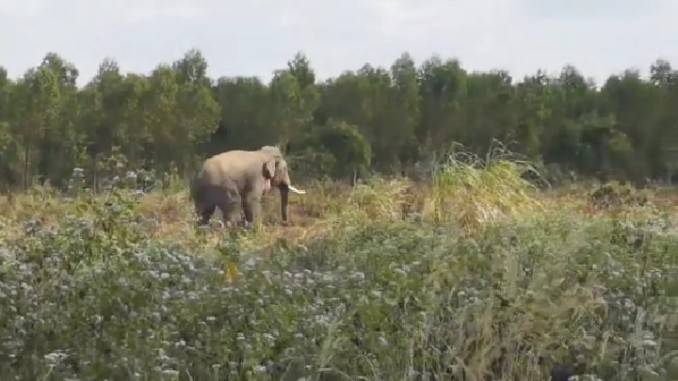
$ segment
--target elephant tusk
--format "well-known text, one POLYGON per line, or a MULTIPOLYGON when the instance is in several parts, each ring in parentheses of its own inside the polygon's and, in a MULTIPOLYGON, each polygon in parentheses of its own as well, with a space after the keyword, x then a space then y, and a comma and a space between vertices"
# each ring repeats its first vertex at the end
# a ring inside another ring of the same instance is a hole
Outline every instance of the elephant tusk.
POLYGON ((300 190, 296 188, 291 185, 288 185, 288 188, 293 192, 297 194, 306 194, 306 191, 304 190, 300 190))

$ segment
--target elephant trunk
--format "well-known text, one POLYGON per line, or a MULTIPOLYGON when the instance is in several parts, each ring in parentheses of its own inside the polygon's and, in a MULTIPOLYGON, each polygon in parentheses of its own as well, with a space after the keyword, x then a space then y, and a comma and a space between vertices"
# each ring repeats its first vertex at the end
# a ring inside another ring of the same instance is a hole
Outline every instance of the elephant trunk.
POLYGON ((279 188, 280 192, 281 206, 281 213, 282 221, 284 222, 288 222, 288 203, 289 187, 286 185, 281 185, 279 188))

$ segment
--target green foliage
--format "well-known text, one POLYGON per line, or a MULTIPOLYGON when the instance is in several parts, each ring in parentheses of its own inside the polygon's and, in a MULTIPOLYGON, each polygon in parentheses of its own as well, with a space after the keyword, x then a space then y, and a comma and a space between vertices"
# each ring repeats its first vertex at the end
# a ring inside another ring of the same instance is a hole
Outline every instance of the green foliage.
POLYGON ((173 68, 161 65, 156 68, 149 79, 149 91, 144 104, 144 123, 148 132, 145 143, 154 153, 157 169, 168 170, 172 164, 176 165, 182 170, 191 167, 196 147, 205 141, 216 129, 219 110, 210 90, 209 84, 204 83, 204 60, 193 52, 189 52, 183 59, 174 64, 173 68))
POLYGON ((297 54, 293 60, 288 63, 288 70, 276 70, 270 84, 271 112, 268 123, 275 128, 277 141, 284 147, 293 139, 301 134, 303 130, 311 124, 314 110, 318 107, 319 95, 314 85, 315 76, 308 63, 307 59, 301 54, 297 54))
POLYGON ((9 130, 10 126, 8 122, 0 122, 0 154, 5 153, 9 148, 12 143, 12 137, 9 130))
MULTIPOLYGON (((95 77, 80 94, 80 102, 82 109, 80 116, 80 122, 83 126, 84 139, 90 160, 84 165, 91 167, 93 162, 100 156, 111 155, 114 147, 124 147, 124 154, 132 158, 137 157, 143 142, 139 139, 145 132, 144 128, 138 121, 139 115, 136 115, 141 102, 143 89, 135 89, 135 78, 131 76, 124 77, 120 72, 118 64, 112 60, 103 60, 95 77)), ((145 87, 145 83, 140 87, 145 87)))
POLYGON ((160 64, 149 74, 123 74, 115 59, 104 58, 96 75, 82 89, 75 86, 79 73, 76 67, 55 53, 47 53, 39 64, 14 81, 0 67, 0 121, 4 129, 0 184, 4 187, 47 182, 65 188, 74 167, 83 168, 89 174, 86 180, 92 188, 97 188, 96 162, 111 155, 114 146, 120 147, 132 166, 152 168, 164 172, 175 166, 179 177, 190 177, 200 159, 230 149, 252 149, 277 143, 286 153, 316 157, 321 163, 309 173, 336 172, 332 175, 344 177, 355 170, 354 162, 343 168, 344 157, 336 157, 338 150, 320 141, 300 148, 316 127, 340 122, 355 126, 371 150, 369 169, 389 175, 408 173, 451 144, 460 143, 478 155, 485 155, 497 139, 534 161, 592 177, 630 180, 637 183, 669 177, 673 158, 666 148, 678 146, 677 120, 678 75, 669 62, 660 59, 651 64, 649 80, 630 70, 612 75, 598 88, 573 66, 564 66, 558 76, 547 76, 542 70, 517 82, 507 71, 469 72, 455 59, 430 58, 418 64, 405 52, 387 68, 365 65, 319 83, 310 60, 300 51, 266 83, 253 77, 209 78, 207 61, 199 50, 192 49, 170 64, 160 64), (335 155, 336 164, 331 163, 328 153, 335 155))
POLYGON ((40 65, 27 71, 22 79, 18 80, 10 95, 10 115, 9 120, 13 137, 22 152, 21 159, 14 157, 21 162, 24 187, 30 185, 36 175, 42 183, 47 180, 57 184, 63 181, 74 165, 77 151, 78 132, 75 127, 76 103, 76 90, 75 83, 78 73, 74 67, 55 54, 49 52, 40 65))
POLYGON ((298 83, 300 88, 304 89, 315 84, 315 75, 312 69, 309 61, 305 55, 300 52, 298 52, 293 59, 287 63, 289 73, 296 79, 298 83))
POLYGON ((207 144, 206 150, 208 155, 216 154, 229 149, 256 149, 260 147, 262 142, 276 141, 276 126, 269 125, 268 121, 270 117, 268 113, 271 101, 268 87, 256 78, 236 77, 238 78, 220 78, 215 87, 214 92, 221 111, 219 127, 211 137, 207 144))
POLYGON ((308 147, 302 150, 296 151, 287 156, 290 170, 295 173, 295 178, 302 180, 324 180, 330 178, 334 171, 339 165, 336 158, 332 153, 314 148, 308 147))
POLYGON ((434 149, 438 149, 448 144, 452 141, 460 141, 460 129, 463 124, 462 113, 462 103, 467 94, 467 74, 456 59, 443 62, 436 56, 423 63, 419 71, 420 91, 422 97, 421 120, 418 129, 418 136, 420 141, 430 140, 434 149))
POLYGON ((316 171, 328 175, 333 178, 352 178, 359 173, 363 173, 369 168, 372 154, 370 145, 356 127, 344 122, 329 120, 325 125, 314 130, 311 137, 303 145, 313 147, 318 153, 308 152, 297 160, 308 161, 305 165, 317 167, 316 171), (328 153, 332 158, 327 157, 328 153))

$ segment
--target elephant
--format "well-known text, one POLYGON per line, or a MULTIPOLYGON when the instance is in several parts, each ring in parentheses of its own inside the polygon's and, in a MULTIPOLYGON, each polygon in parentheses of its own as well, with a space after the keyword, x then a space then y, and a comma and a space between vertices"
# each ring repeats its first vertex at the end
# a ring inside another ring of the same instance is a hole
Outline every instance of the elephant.
POLYGON ((200 170, 194 178, 191 185, 191 195, 201 224, 206 225, 217 207, 222 211, 225 226, 232 227, 241 221, 241 207, 245 215, 245 227, 251 227, 255 222, 260 220, 262 195, 268 192, 274 187, 279 188, 281 200, 281 216, 284 224, 288 224, 288 197, 289 191, 298 194, 306 194, 304 190, 296 189, 291 183, 286 162, 277 146, 264 146, 255 151, 241 150, 233 150, 214 155, 204 161, 200 170))

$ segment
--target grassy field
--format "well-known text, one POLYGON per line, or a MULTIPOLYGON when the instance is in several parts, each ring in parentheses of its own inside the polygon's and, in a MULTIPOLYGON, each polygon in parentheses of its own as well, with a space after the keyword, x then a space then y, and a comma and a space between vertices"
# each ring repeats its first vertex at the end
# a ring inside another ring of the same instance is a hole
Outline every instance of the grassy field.
POLYGON ((571 372, 583 380, 678 380, 678 192, 670 189, 637 190, 620 186, 573 186, 549 190, 537 189, 520 177, 520 163, 496 160, 484 165, 445 162, 428 181, 375 178, 353 188, 324 180, 304 185, 309 194, 290 197, 292 226, 280 226, 276 194, 265 198, 265 224, 253 231, 225 231, 218 226, 196 229, 191 203, 184 188, 140 194, 125 190, 72 197, 41 189, 0 199, 0 380, 545 380, 571 372))

